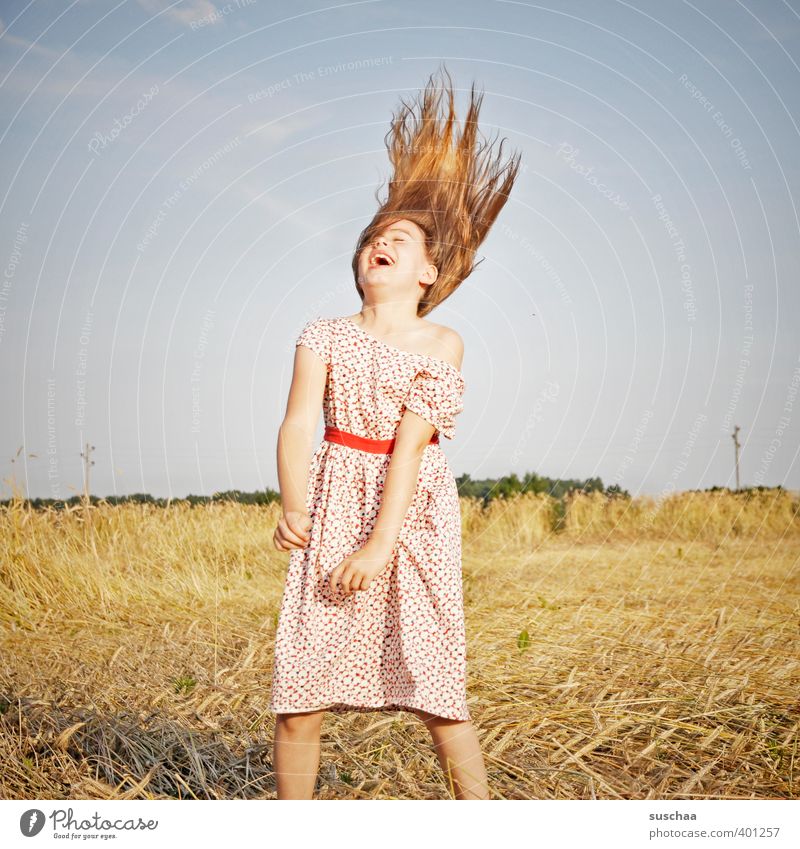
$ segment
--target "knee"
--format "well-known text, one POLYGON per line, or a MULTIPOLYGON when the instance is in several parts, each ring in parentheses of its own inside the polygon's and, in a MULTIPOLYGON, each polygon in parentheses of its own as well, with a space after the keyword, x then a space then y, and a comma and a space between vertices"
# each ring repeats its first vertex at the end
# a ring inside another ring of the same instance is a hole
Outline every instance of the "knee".
POLYGON ((408 708, 408 711, 418 718, 421 721, 427 725, 427 724, 436 719, 435 715, 429 713, 420 709, 412 708, 408 708))
POLYGON ((287 713, 277 714, 276 719, 276 727, 290 735, 304 736, 309 734, 313 734, 319 731, 321 726, 324 711, 313 711, 315 712, 295 713, 287 713))
POLYGON ((429 729, 440 728, 465 728, 472 725, 470 720, 457 720, 430 713, 416 708, 410 708, 411 712, 417 716, 429 729))

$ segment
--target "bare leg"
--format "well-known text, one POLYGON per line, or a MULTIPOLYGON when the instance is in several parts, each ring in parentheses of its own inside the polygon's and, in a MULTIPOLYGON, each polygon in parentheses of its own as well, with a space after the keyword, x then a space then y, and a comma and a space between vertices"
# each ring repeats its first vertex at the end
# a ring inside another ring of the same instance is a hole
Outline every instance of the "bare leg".
POLYGON ((484 762, 477 735, 471 722, 448 719, 419 710, 412 710, 425 724, 431 734, 434 746, 448 786, 458 800, 489 799, 488 782, 484 762))
POLYGON ((308 800, 312 799, 320 762, 320 730, 324 711, 277 714, 274 740, 273 763, 276 776, 278 799, 297 799, 308 800))

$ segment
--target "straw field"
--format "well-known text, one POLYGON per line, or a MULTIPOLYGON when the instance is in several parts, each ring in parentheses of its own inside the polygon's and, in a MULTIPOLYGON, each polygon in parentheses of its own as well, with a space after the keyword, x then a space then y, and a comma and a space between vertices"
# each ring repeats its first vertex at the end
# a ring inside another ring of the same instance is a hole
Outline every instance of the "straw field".
MULTIPOLYGON (((681 493, 656 501, 580 495, 559 502, 540 494, 490 501, 462 499, 463 570, 468 652, 468 702, 486 759, 492 799, 797 798, 800 794, 800 521, 796 496, 774 489, 752 493, 681 493)), ((0 508, 0 798, 275 798, 271 753, 274 716, 267 711, 275 627, 288 554, 275 551, 270 541, 280 508, 221 503, 206 506, 98 505, 61 510, 32 510, 19 501, 0 508)), ((423 724, 410 713, 395 711, 325 716, 317 798, 446 798, 449 792, 423 724)))

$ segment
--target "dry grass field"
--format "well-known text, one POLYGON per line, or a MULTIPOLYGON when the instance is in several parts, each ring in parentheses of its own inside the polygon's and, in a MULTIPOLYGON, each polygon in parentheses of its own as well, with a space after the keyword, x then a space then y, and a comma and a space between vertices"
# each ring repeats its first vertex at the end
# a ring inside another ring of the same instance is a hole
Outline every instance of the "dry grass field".
MULTIPOLYGON (((578 495, 569 500, 562 516, 547 496, 526 495, 488 505, 462 498, 469 707, 484 748, 492 799, 798 798, 800 794, 800 519, 797 500, 783 490, 750 494, 684 493, 656 502, 578 495)), ((224 503, 201 506, 102 505, 65 511, 32 511, 19 502, 0 508, 0 798, 275 798, 271 751, 274 716, 267 711, 273 640, 288 555, 274 551, 271 540, 279 509, 224 503)), ((397 711, 325 716, 317 798, 445 798, 450 795, 423 724, 411 714, 397 711)))

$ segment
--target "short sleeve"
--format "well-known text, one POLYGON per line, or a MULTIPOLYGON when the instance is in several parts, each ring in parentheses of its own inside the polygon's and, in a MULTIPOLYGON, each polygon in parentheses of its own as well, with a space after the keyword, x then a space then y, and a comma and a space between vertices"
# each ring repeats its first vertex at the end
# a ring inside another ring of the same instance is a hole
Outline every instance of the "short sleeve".
POLYGON ((442 367, 423 368, 415 377, 404 402, 404 406, 434 426, 439 433, 449 439, 453 439, 455 432, 455 418, 463 409, 464 379, 455 367, 449 369, 443 363, 442 367))
POLYGON ((329 327, 325 319, 316 319, 308 322, 304 327, 296 341, 295 346, 302 346, 307 347, 316 353, 328 367, 331 361, 331 344, 329 327))

